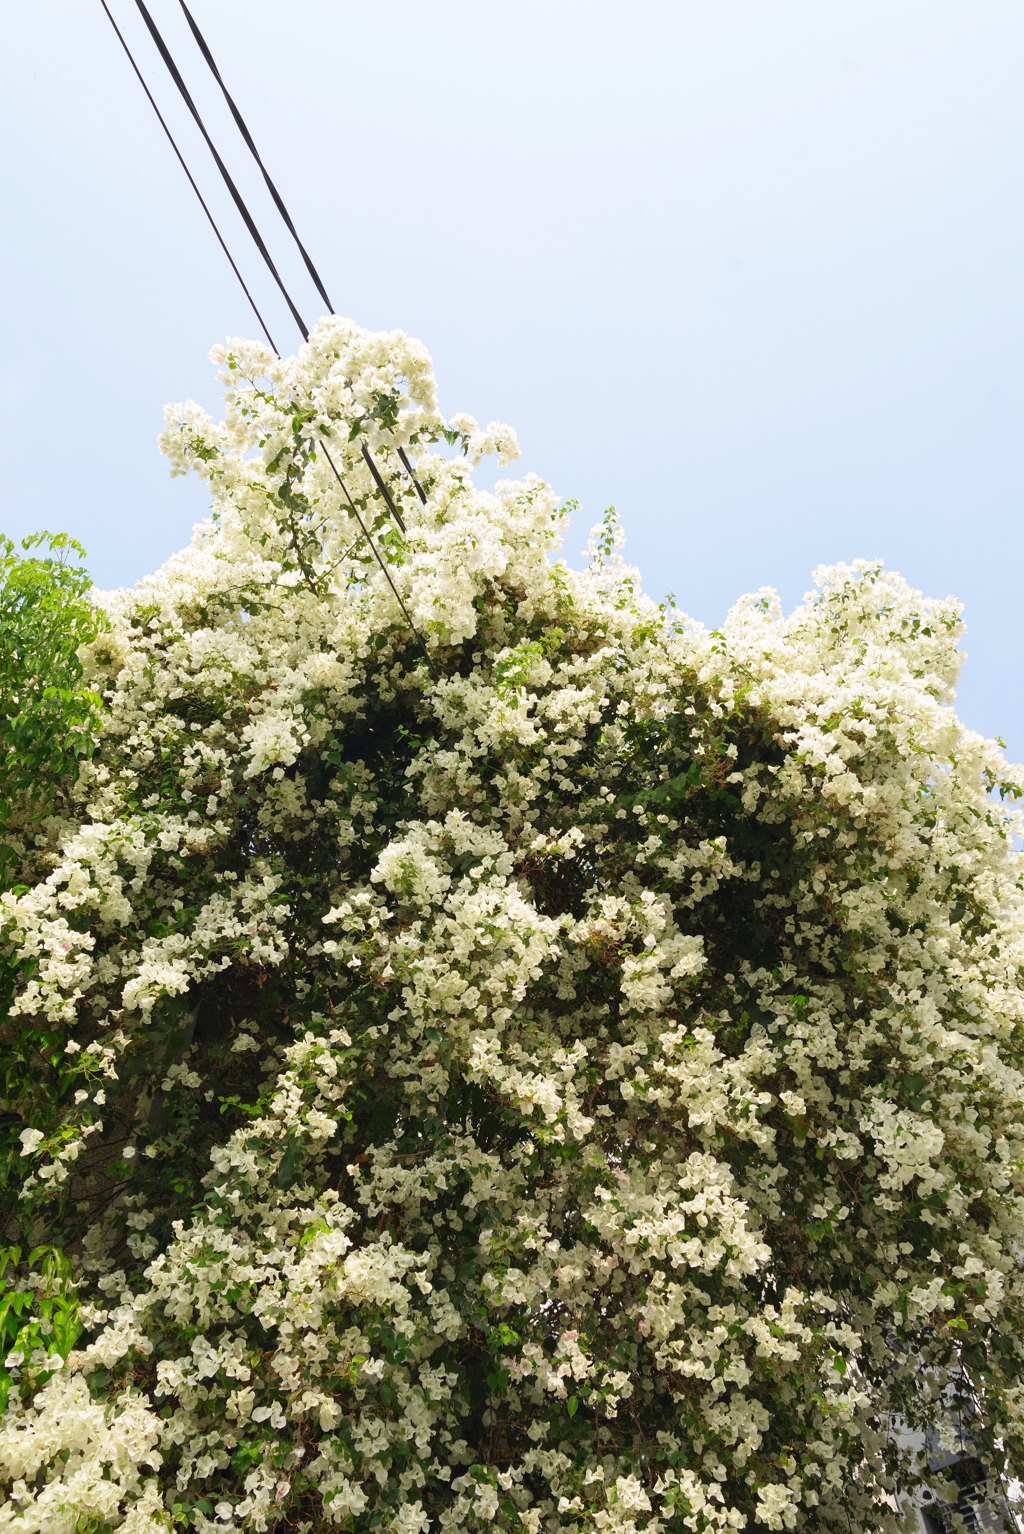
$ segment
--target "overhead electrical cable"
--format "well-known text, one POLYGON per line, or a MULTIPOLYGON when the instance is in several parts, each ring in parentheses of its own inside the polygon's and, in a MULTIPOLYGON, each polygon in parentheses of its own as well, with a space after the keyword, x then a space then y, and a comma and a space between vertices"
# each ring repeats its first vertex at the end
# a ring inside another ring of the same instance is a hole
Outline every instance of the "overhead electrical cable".
MULTIPOLYGON (((259 230, 211 138, 169 50, 143 0, 135 1, 164 63, 197 124, 241 216, 305 340, 310 333, 275 266, 259 230)), ((215 223, 184 158, 161 115, 147 83, 105 1, 100 1, 149 99, 243 289, 275 354, 281 356, 215 223)), ((227 99, 237 126, 260 166, 278 208, 296 242, 323 298, 333 312, 328 296, 296 232, 287 211, 262 162, 240 113, 229 95, 199 30, 183 3, 187 20, 210 68, 227 99)), ((419 644, 434 680, 438 674, 426 645, 417 629, 367 525, 356 506, 346 484, 325 443, 319 443, 323 453, 415 639, 419 644)), ((388 510, 404 535, 406 526, 365 443, 361 452, 388 510)), ((422 501, 426 498, 403 449, 399 447, 398 452, 422 501)))
MULTIPOLYGON (((200 129, 245 222, 305 339, 309 332, 276 267, 253 219, 212 140, 167 46, 143 0, 135 0, 165 64, 200 129)), ((261 171, 266 184, 320 294, 331 313, 335 312, 322 280, 300 239, 285 204, 267 170, 241 113, 229 92, 200 28, 183 0, 179 0, 192 34, 231 111, 235 123, 261 171)), ((407 531, 404 522, 368 448, 364 444, 362 452, 384 501, 403 534, 407 531)), ((406 453, 400 448, 400 457, 421 499, 425 502, 425 495, 411 468, 406 453)))
POLYGON ((272 350, 277 353, 278 349, 213 216, 154 98, 138 65, 105 0, 99 0, 130 63, 184 172, 243 291, 272 350))
POLYGON ((414 486, 422 504, 426 504, 427 496, 416 474, 403 446, 399 445, 398 454, 414 486))
POLYGON ((406 527, 387 486, 365 442, 361 446, 362 455, 374 479, 380 493, 398 526, 404 535, 406 531, 406 527))
MULTIPOLYGON (((202 32, 184 0, 178 1, 199 49, 223 95, 238 129, 257 165, 278 210, 297 247, 308 272, 330 313, 336 312, 322 280, 298 233, 286 206, 265 165, 241 112, 229 91, 202 32)), ((382 496, 403 534, 407 531, 404 522, 365 444, 363 454, 382 496)), ((399 446, 398 455, 422 503, 426 504, 426 496, 403 447, 399 446)))
POLYGON ((345 496, 351 510, 362 530, 413 634, 419 643, 431 674, 435 681, 439 679, 438 674, 424 640, 415 626, 391 575, 389 568, 378 552, 368 529, 353 500, 345 482, 325 444, 321 444, 326 458, 345 496))
POLYGON ((223 95, 241 135, 257 164, 277 208, 296 245, 308 272, 327 308, 332 315, 335 310, 317 270, 301 240, 284 202, 265 165, 238 107, 229 92, 203 35, 184 0, 178 0, 197 44, 223 95))
POLYGON ((233 200, 304 338, 308 337, 309 329, 293 301, 279 273, 259 230, 214 143, 166 44, 143 0, 136 0, 136 4, 142 16, 165 65, 196 123, 212 155, 233 200))

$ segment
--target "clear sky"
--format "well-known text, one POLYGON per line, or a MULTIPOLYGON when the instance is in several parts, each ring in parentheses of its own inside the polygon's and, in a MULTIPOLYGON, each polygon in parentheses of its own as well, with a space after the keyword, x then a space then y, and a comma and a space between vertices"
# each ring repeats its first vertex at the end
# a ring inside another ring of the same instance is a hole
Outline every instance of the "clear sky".
MULTIPOLYGON (((510 421, 521 434, 523 464, 581 503, 565 549, 573 564, 605 505, 617 504, 648 590, 715 624, 741 592, 772 584, 791 607, 820 562, 879 556, 929 594, 962 599, 969 627, 960 712, 971 727, 1006 738, 1011 758, 1024 759, 1021 406, 1024 401, 1024 9, 1019 0, 275 0, 192 0, 193 8, 341 311, 372 328, 401 327, 425 341, 435 358, 444 410, 510 421)), ((0 100, 3 204, 0 527, 14 535, 44 525, 82 538, 98 585, 131 584, 180 546, 206 509, 201 486, 170 480, 154 445, 165 401, 192 397, 216 407, 209 345, 255 325, 96 0, 34 0, 0 7, 0 100)), ((285 345, 297 340, 166 82, 131 0, 111 0, 285 345)), ((320 311, 244 162, 172 0, 150 0, 256 206, 308 314, 320 311)))

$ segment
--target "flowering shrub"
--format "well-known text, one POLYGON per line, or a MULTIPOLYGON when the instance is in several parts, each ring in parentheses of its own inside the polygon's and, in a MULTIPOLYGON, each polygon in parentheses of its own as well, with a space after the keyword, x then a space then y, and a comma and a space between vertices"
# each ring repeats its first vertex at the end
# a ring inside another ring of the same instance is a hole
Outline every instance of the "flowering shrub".
POLYGON ((818 587, 789 619, 767 591, 743 600, 714 634, 643 597, 606 518, 582 575, 553 560, 563 511, 536 477, 475 489, 468 468, 485 453, 516 454, 510 429, 439 416, 428 357, 417 344, 329 318, 294 360, 242 341, 218 352, 228 397, 220 426, 190 404, 170 412, 163 443, 175 469, 205 476, 215 510, 190 547, 137 589, 103 599, 110 627, 81 652, 86 680, 106 701, 99 746, 79 772, 76 806, 21 842, 22 884, 2 897, 3 943, 18 977, 6 1028, 45 1035, 35 1097, 10 1105, 23 1127, 6 1239, 60 1244, 76 1264, 79 1335, 67 1357, 37 1315, 34 1347, 13 1351, 0 1457, 10 1481, 0 1531, 340 1529, 590 1531, 777 1529, 896 1530, 903 1496, 926 1466, 951 1421, 992 1467, 1020 1467, 1022 1454, 1022 900, 1012 801, 1021 791, 993 745, 963 729, 951 709, 960 615, 867 562, 818 571, 818 587), (361 451, 369 446, 408 530, 392 521, 361 451), (380 572, 351 508, 368 524, 391 579, 380 572))

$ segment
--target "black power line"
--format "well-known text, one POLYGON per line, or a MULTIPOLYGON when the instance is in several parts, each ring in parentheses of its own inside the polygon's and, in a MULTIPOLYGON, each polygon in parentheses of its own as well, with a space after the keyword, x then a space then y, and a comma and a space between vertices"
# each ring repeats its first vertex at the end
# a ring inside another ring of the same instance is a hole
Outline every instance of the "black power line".
POLYGON ((222 92, 240 133, 257 164, 275 204, 301 255, 307 270, 330 314, 336 312, 310 256, 302 243, 285 204, 267 170, 244 120, 225 84, 205 39, 184 0, 178 0, 197 44, 222 92))
MULTIPOLYGON (((386 563, 379 554, 368 529, 353 500, 345 482, 325 444, 321 444, 326 458, 348 502, 350 508, 365 536, 412 632, 419 643, 431 674, 435 681, 439 679, 438 674, 423 638, 415 626, 393 579, 386 563)), ((363 451, 376 477, 380 479, 364 445, 363 451)))
POLYGON ((220 245, 273 351, 277 353, 278 349, 259 310, 199 188, 154 98, 138 65, 105 0, 99 0, 156 115, 187 178, 194 191, 220 245))
POLYGON ((365 442, 361 446, 362 455, 377 485, 379 491, 393 517, 403 534, 406 535, 406 527, 387 486, 365 442))
POLYGON ((404 446, 398 445, 398 455, 414 486, 422 504, 426 504, 427 496, 413 469, 412 465, 406 453, 404 446))
MULTIPOLYGON (((143 0, 135 1, 164 63, 197 124, 241 216, 305 339, 310 333, 276 268, 259 230, 211 138, 169 50, 143 0)), ((287 210, 265 167, 248 130, 223 81, 198 27, 182 1, 182 7, 194 36, 229 105, 235 121, 262 172, 276 204, 299 249, 323 299, 334 312, 320 278, 298 236, 287 210)), ((419 644, 432 675, 437 680, 437 673, 426 645, 415 626, 387 566, 325 443, 319 444, 410 629, 419 644)), ((201 203, 275 353, 279 353, 198 188, 105 1, 100 1, 201 203)), ((404 536, 406 530, 402 518, 365 442, 361 451, 383 500, 404 536)), ((422 501, 427 499, 401 446, 399 454, 422 501)))
MULTIPOLYGON (((195 40, 208 66, 222 93, 240 133, 259 168, 276 206, 301 255, 307 270, 330 313, 336 312, 317 269, 301 240, 285 204, 264 163, 240 110, 229 92, 209 47, 185 0, 178 0, 195 40)), ((365 444, 361 450, 380 492, 402 533, 406 532, 405 524, 383 479, 365 444)), ((426 495, 402 446, 398 446, 398 455, 422 503, 426 504, 426 495)), ((280 287, 280 280, 275 269, 270 267, 280 287)))
POLYGON ((143 0, 136 0, 136 4, 167 69, 201 132, 232 198, 304 338, 308 337, 309 330, 283 282, 257 226, 209 133, 167 46, 149 12, 143 0))

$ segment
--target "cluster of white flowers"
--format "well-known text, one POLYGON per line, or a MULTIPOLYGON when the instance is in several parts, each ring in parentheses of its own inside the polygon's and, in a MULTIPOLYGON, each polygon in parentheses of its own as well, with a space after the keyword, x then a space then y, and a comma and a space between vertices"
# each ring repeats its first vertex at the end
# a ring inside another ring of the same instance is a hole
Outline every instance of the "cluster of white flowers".
POLYGON ((65 1247, 78 1273, 82 1334, 70 1355, 11 1353, 0 1457, 8 1482, 0 1534, 317 1529, 635 1534, 748 1528, 895 1531, 916 1478, 943 1480, 916 1456, 949 1420, 994 1469, 1024 1464, 1024 908, 1013 773, 952 711, 960 617, 870 563, 819 570, 817 588, 790 618, 762 591, 711 634, 642 597, 609 518, 582 574, 556 560, 562 511, 536 477, 476 489, 467 464, 516 454, 510 428, 439 416, 429 359, 420 345, 328 318, 293 360, 241 340, 219 350, 229 409, 220 426, 191 404, 170 411, 164 450, 209 481, 214 513, 188 548, 135 590, 104 598, 111 625, 82 660, 106 704, 102 736, 76 787, 76 810, 22 841, 23 883, 0 898, 3 943, 19 977, 9 1017, 39 1026, 49 1095, 21 1130, 21 1229, 65 1247), (406 525, 399 531, 363 457, 368 446, 406 525))

